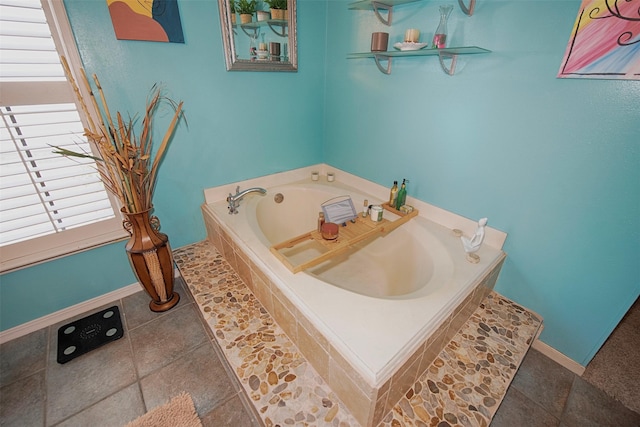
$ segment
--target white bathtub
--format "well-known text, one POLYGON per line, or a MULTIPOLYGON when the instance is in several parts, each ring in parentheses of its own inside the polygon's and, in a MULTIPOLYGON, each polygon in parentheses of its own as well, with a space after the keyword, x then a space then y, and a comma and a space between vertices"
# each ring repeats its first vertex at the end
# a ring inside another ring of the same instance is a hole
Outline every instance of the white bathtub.
MULTIPOLYGON (((417 298, 433 293, 451 281, 454 267, 452 259, 445 246, 426 227, 420 226, 418 220, 407 223, 389 233, 361 242, 348 252, 307 270, 306 273, 332 285, 360 294, 376 298, 417 298)), ((365 195, 333 185, 304 183, 271 188, 269 193, 272 197, 253 198, 246 206, 247 220, 254 233, 265 238, 264 243, 269 246, 280 243, 309 231, 315 225, 321 203, 336 196, 348 194, 356 206, 362 206, 365 195), (274 199, 274 194, 282 194, 283 200, 278 204, 274 199)), ((317 244, 311 243, 280 251, 298 264, 322 254, 317 244)), ((399 218, 386 210, 384 218, 392 220, 399 218)))
MULTIPOLYGON (((331 269, 323 265, 293 275, 269 250, 270 246, 315 228, 321 203, 335 196, 349 194, 358 210, 366 198, 371 203, 382 203, 387 196, 387 190, 374 184, 361 185, 360 179, 355 177, 357 188, 378 189, 375 193, 365 193, 339 179, 330 183, 306 179, 288 184, 269 187, 266 195, 249 194, 240 203, 238 214, 229 216, 225 200, 209 201, 213 194, 221 195, 235 188, 235 184, 227 186, 223 191, 205 193, 208 202, 202 207, 206 215, 211 215, 234 241, 295 306, 327 339, 372 388, 378 388, 390 378, 401 364, 405 362, 477 287, 481 279, 500 266, 505 255, 500 248, 484 243, 478 253, 481 262, 474 264, 467 261, 460 239, 454 236, 452 230, 425 218, 423 213, 386 235, 366 241, 360 249, 342 257, 341 263, 330 262, 331 269), (285 197, 280 205, 273 200, 278 192, 285 197)), ((450 224, 458 222, 466 228, 465 235, 473 232, 473 222, 457 217, 450 224)), ((243 188, 269 183, 274 180, 257 179, 241 183, 243 188)), ((419 209, 428 205, 409 199, 419 209)), ((503 237, 486 240, 501 242, 506 235, 498 231, 503 237)), ((392 219, 393 215, 385 210, 385 218, 392 219)), ((338 177, 348 178, 346 173, 337 173, 338 177)), ((293 177, 307 173, 306 169, 293 177)))

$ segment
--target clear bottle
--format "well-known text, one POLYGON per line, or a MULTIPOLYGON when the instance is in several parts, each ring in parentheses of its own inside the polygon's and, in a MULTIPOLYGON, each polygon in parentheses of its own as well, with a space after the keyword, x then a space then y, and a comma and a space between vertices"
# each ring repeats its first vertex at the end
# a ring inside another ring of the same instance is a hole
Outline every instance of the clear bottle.
POLYGON ((406 200, 406 179, 403 179, 403 181, 399 190, 398 190, 395 208, 398 210, 405 204, 406 200))
POLYGON ((369 210, 368 205, 369 207, 369 204, 367 199, 364 199, 363 206, 363 208, 362 217, 365 218, 367 217, 369 210))
POLYGON ((325 217, 323 212, 319 212, 318 218, 317 231, 321 233, 322 231, 322 226, 325 222, 325 217))
POLYGON ((448 5, 439 7, 440 13, 440 20, 437 28, 434 34, 433 41, 433 48, 441 49, 446 47, 447 35, 447 21, 449 16, 453 9, 453 5, 448 5))
POLYGON ((394 180, 394 183, 390 191, 389 206, 393 208, 395 205, 397 196, 398 188, 397 181, 394 180))
POLYGON ((255 35, 250 35, 249 54, 251 60, 255 60, 257 56, 257 34, 253 34, 255 35))

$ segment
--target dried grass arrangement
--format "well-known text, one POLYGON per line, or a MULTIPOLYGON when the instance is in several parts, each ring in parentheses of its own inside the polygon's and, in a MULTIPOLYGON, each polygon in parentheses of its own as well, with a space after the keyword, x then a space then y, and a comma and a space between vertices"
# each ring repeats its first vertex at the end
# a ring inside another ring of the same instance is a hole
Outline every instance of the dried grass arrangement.
POLYGON ((183 102, 177 103, 163 95, 162 87, 153 85, 147 102, 140 135, 134 131, 136 117, 124 121, 120 112, 116 112, 116 122, 113 121, 107 102, 98 78, 94 73, 92 77, 99 95, 98 101, 83 69, 81 69, 82 80, 90 96, 90 101, 100 116, 100 121, 97 125, 92 119, 84 99, 70 71, 66 58, 62 57, 64 69, 88 121, 88 128, 84 129, 84 134, 97 151, 98 156, 83 152, 77 152, 55 146, 55 153, 70 157, 91 158, 95 160, 100 177, 108 191, 117 196, 125 213, 134 213, 147 211, 152 208, 152 201, 159 165, 167 149, 179 120, 184 119, 183 102), (154 115, 161 103, 166 103, 174 109, 174 115, 158 149, 154 153, 152 133, 154 115))

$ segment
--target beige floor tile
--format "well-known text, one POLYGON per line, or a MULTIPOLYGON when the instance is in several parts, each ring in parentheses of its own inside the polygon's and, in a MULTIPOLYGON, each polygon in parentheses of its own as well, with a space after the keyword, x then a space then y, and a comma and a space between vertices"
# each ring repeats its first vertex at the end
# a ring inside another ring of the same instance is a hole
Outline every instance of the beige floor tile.
POLYGON ((193 304, 189 304, 171 310, 151 323, 147 323, 130 331, 130 338, 135 358, 136 368, 140 377, 144 377, 153 371, 165 366, 206 341, 207 336, 201 323, 200 318, 193 304))
POLYGON ((99 421, 100 427, 122 427, 127 423, 145 414, 145 408, 138 384, 134 383, 76 414, 70 418, 59 424, 55 427, 83 427, 95 425, 99 421))
POLYGON ((141 379, 140 383, 147 411, 167 402, 177 395, 184 391, 188 392, 193 399, 196 410, 199 415, 204 415, 208 413, 221 403, 227 400, 239 390, 230 379, 216 356, 212 347, 212 343, 207 341, 195 349, 184 353, 171 363, 155 371, 146 377, 141 379))

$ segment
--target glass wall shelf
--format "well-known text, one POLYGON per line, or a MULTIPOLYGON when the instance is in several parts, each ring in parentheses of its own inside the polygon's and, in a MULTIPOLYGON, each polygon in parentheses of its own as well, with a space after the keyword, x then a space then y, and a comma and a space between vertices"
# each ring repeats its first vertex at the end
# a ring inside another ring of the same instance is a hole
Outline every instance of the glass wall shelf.
POLYGON ((415 2, 423 0, 382 0, 378 1, 372 0, 363 0, 349 4, 349 9, 354 10, 368 10, 372 9, 373 5, 371 4, 376 3, 391 7, 396 5, 400 5, 415 2))
MULTIPOLYGON (((391 26, 392 22, 392 15, 394 6, 417 2, 422 0, 363 0, 348 4, 350 10, 373 10, 379 21, 388 26, 391 26), (381 10, 387 11, 387 15, 386 20, 380 13, 381 10)), ((462 12, 470 16, 473 14, 475 6, 476 0, 469 0, 469 6, 465 5, 464 0, 457 0, 462 12)))
POLYGON ((379 70, 385 74, 391 74, 392 58, 429 56, 438 56, 442 68, 449 76, 454 74, 458 55, 465 55, 489 53, 492 51, 486 49, 474 46, 467 47, 452 47, 441 49, 434 49, 436 48, 407 51, 395 51, 373 52, 354 53, 348 54, 347 59, 374 58, 379 70), (446 59, 451 61, 449 66, 445 64, 446 59), (386 61, 386 67, 382 66, 381 61, 386 61))
POLYGON ((270 19, 263 21, 256 21, 244 24, 234 24, 233 27, 234 29, 240 27, 244 33, 250 37, 255 36, 259 28, 267 26, 277 35, 283 37, 287 37, 288 20, 280 20, 270 19))

